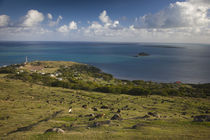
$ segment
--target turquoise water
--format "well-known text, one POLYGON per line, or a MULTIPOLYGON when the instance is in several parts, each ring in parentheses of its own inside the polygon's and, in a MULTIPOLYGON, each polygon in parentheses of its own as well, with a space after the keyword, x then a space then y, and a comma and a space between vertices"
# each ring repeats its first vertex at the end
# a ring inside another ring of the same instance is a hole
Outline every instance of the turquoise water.
POLYGON ((70 42, 0 42, 0 66, 24 62, 26 56, 28 56, 29 61, 40 60, 51 60, 74 61, 84 63, 91 64, 100 68, 105 72, 113 74, 117 78, 133 80, 137 79, 146 80, 150 80, 158 82, 170 82, 181 81, 187 83, 205 83, 210 82, 210 45, 198 44, 163 44, 141 43, 92 43, 70 42), (150 54, 150 56, 142 57, 132 57, 140 52, 145 52, 150 54))

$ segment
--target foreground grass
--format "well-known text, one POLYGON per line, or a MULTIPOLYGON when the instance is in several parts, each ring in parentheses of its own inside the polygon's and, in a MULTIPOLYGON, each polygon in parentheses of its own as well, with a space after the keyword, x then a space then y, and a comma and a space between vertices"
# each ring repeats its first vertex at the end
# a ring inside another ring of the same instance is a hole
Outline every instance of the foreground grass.
POLYGON ((192 121, 193 120, 192 116, 209 113, 210 105, 209 99, 184 97, 166 97, 154 95, 146 97, 147 96, 136 96, 91 92, 59 88, 48 87, 40 85, 23 82, 19 80, 4 79, 2 74, 0 77, 0 137, 3 139, 92 139, 163 139, 210 139, 210 123, 208 122, 197 123, 192 121), (116 113, 118 109, 121 109, 121 113, 122 120, 111 120, 111 123, 102 125, 98 127, 91 127, 94 122, 109 120, 116 113), (52 133, 44 133, 48 128, 61 127, 65 132, 64 134, 52 133), (95 114, 105 113, 104 117, 89 122, 90 117, 84 116, 92 113, 95 114), (148 112, 158 112, 158 117, 149 116, 148 118, 141 118, 148 114, 148 112), (32 125, 35 124, 30 129, 17 131, 20 128, 32 125), (56 111, 61 111, 55 117, 51 117, 56 111), (108 109, 100 109, 102 105, 108 106, 108 109), (140 124, 136 129, 132 128, 132 125, 140 124), (69 107, 72 107, 72 112, 70 115, 68 112, 69 107), (93 111, 92 107, 96 107, 99 111, 93 111), (86 109, 81 106, 87 105, 86 109))

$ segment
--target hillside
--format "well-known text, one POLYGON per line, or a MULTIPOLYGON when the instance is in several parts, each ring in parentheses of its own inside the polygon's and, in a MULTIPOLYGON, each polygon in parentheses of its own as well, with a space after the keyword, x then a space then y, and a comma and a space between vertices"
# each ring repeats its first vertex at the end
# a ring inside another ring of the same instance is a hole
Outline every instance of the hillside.
MULTIPOLYGON (((53 82, 66 82, 72 76, 67 75, 62 67, 71 66, 78 63, 68 62, 64 63, 52 62, 43 62, 36 64, 31 63, 24 66, 20 65, 15 70, 11 68, 4 69, 4 74, 1 68, 0 81, 0 137, 3 139, 67 139, 125 139, 210 139, 210 123, 208 119, 196 117, 202 115, 206 116, 210 115, 210 101, 208 96, 204 98, 186 96, 182 97, 169 95, 165 96, 147 94, 139 96, 134 95, 111 93, 105 93, 81 90, 70 89, 70 87, 54 87, 48 85, 42 80, 50 77, 53 82), (48 132, 54 128, 60 128, 65 131, 64 133, 48 132), (44 76, 36 79, 32 75, 34 70, 44 76), (24 73, 25 78, 22 79, 16 75, 20 75, 24 73), (55 77, 50 76, 53 73, 55 77), (72 109, 69 114, 70 107, 72 109), (27 79, 27 76, 32 77, 27 79)), ((90 67, 90 71, 94 71, 96 75, 92 73, 87 73, 81 69, 78 72, 78 67, 73 67, 70 72, 74 71, 74 75, 70 80, 75 79, 88 82, 96 80, 99 85, 110 83, 122 84, 121 81, 114 78, 109 75, 90 67), (105 78, 100 78, 104 76, 105 78)), ((181 84, 174 84, 178 87, 182 87, 195 88, 191 85, 181 84)), ((201 87, 208 90, 208 87, 201 87)), ((147 85, 146 82, 141 83, 147 85)), ((155 85, 154 83, 149 83, 155 85)))

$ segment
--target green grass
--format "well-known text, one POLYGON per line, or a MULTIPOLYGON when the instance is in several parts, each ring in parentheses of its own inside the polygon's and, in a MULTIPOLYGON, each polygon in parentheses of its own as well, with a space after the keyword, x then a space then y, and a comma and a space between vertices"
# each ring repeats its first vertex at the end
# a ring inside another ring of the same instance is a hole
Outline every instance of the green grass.
POLYGON ((79 90, 74 90, 55 87, 49 87, 25 82, 18 80, 14 80, 3 78, 6 75, 0 75, 0 137, 3 139, 80 139, 130 139, 200 139, 210 139, 210 126, 209 122, 204 122, 200 123, 194 122, 192 116, 204 114, 210 107, 210 100, 206 98, 178 97, 167 97, 155 95, 147 96, 136 96, 117 94, 107 93, 91 92, 79 90), (113 115, 116 114, 117 109, 121 109, 127 105, 129 109, 121 110, 122 120, 112 120, 110 124, 106 124, 95 128, 91 127, 94 121, 88 121, 90 117, 85 117, 85 115, 92 114, 99 114, 103 113, 106 115, 102 118, 96 119, 95 121, 103 121, 110 120, 113 115), (27 126, 49 117, 56 111, 62 111, 61 113, 47 121, 43 121, 34 126, 30 129, 26 131, 12 133, 7 135, 9 132, 17 130, 19 128, 27 126), (65 134, 49 133, 44 133, 48 128, 60 127, 65 130, 65 134), (144 119, 141 118, 149 112, 157 112, 161 118, 151 117, 144 119), (143 124, 136 129, 132 129, 132 126, 138 124, 143 124), (110 109, 99 109, 103 105, 107 105, 110 109), (72 107, 72 114, 67 113, 70 106, 72 107), (98 111, 92 111, 92 107, 98 108, 98 111), (87 110, 81 107, 85 104, 87 105, 87 110), (186 115, 181 114, 186 111, 186 115))

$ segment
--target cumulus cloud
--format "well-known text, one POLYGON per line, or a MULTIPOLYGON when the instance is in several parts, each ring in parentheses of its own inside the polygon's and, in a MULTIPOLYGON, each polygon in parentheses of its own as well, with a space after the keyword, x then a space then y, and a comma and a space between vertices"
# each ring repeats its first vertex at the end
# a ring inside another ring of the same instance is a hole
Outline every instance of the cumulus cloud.
POLYGON ((64 25, 60 27, 56 30, 59 32, 60 32, 64 33, 69 32, 69 27, 66 25, 64 25))
POLYGON ((38 11, 36 10, 32 10, 34 9, 30 10, 29 10, 27 14, 24 18, 23 24, 21 25, 25 26, 30 27, 39 25, 44 19, 44 15, 38 11))
POLYGON ((107 14, 106 10, 102 11, 102 12, 99 16, 99 20, 103 23, 105 27, 117 27, 118 24, 119 26, 119 21, 117 21, 117 20, 113 22, 107 14))
POLYGON ((73 21, 69 22, 68 24, 56 27, 62 19, 61 15, 56 19, 54 19, 53 15, 49 13, 47 15, 49 27, 53 27, 49 30, 45 29, 41 23, 44 19, 44 15, 36 10, 30 10, 24 18, 24 20, 21 26, 13 26, 12 22, 9 23, 9 17, 4 16, 0 15, 0 39, 3 39, 7 37, 10 38, 22 36, 23 39, 28 38, 36 37, 42 39, 47 35, 51 36, 51 40, 66 40, 73 39, 87 41, 110 41, 143 42, 181 42, 210 43, 209 39, 210 35, 210 0, 187 0, 183 2, 178 2, 172 3, 164 9, 156 13, 152 14, 146 14, 139 18, 137 18, 135 22, 123 27, 117 19, 111 19, 108 14, 106 10, 99 13, 98 20, 94 21, 88 21, 88 25, 78 28, 77 22, 73 21))
POLYGON ((57 20, 55 21, 51 20, 53 19, 53 17, 50 13, 50 17, 48 14, 49 24, 50 27, 57 26, 63 18, 62 16, 58 16, 57 20))
POLYGON ((62 26, 57 29, 58 32, 66 33, 70 31, 71 30, 76 30, 77 28, 77 23, 75 21, 71 21, 69 24, 69 26, 65 25, 62 26))
POLYGON ((53 18, 52 14, 48 13, 47 15, 48 19, 52 20, 53 18))
POLYGON ((203 26, 207 26, 210 22, 210 20, 208 16, 209 4, 210 3, 209 0, 187 0, 189 1, 182 2, 178 2, 170 4, 171 5, 167 8, 157 13, 153 14, 147 14, 140 18, 139 24, 137 25, 138 27, 153 28, 165 28, 184 27, 188 27, 203 26))
POLYGON ((0 15, 0 27, 5 27, 9 25, 9 20, 10 20, 9 16, 5 15, 0 15))
POLYGON ((77 28, 77 23, 74 21, 73 21, 69 23, 69 29, 72 30, 76 30, 77 28))

